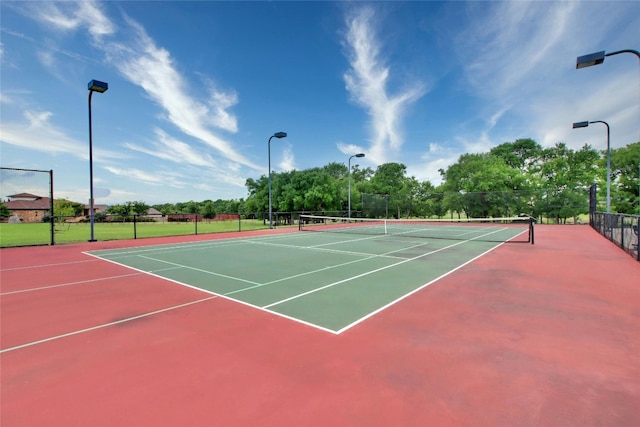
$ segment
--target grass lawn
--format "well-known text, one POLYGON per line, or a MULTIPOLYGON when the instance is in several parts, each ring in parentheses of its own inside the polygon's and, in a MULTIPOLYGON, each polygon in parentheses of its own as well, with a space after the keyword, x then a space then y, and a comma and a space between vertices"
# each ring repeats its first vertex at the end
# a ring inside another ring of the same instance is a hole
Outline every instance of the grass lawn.
MULTIPOLYGON (((130 222, 106 223, 94 223, 94 235, 97 240, 117 240, 191 234, 199 234, 253 230, 267 228, 269 224, 264 224, 262 220, 230 220, 192 223, 188 222, 143 222, 134 224, 130 222)), ((24 223, 16 224, 0 223, 0 247, 36 245, 50 245, 51 238, 50 223, 24 223)), ((90 223, 65 223, 55 225, 54 239, 56 244, 84 242, 90 239, 90 223)))

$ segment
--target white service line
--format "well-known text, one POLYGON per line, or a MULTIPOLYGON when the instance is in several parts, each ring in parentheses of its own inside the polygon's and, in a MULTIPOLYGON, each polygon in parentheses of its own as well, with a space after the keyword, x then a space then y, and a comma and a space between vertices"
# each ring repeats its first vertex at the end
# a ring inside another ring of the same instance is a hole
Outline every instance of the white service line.
POLYGON ((87 260, 77 261, 57 263, 48 264, 34 265, 27 266, 21 267, 15 267, 3 269, 0 269, 1 272, 10 271, 20 270, 24 270, 36 268, 43 268, 61 266, 73 264, 85 263, 90 262, 96 262, 96 259, 89 259, 87 260))
POLYGON ((320 291, 337 285, 382 271, 430 255, 458 245, 466 243, 484 236, 498 232, 497 230, 490 233, 471 239, 458 242, 433 251, 429 252, 383 267, 373 270, 335 282, 309 291, 301 293, 262 307, 264 308, 269 308, 295 299, 320 291))
POLYGON ((108 323, 91 327, 47 338, 0 350, 0 354, 44 343, 95 330, 112 326, 126 322, 150 316, 164 312, 184 307, 217 298, 217 296, 212 296, 206 298, 178 305, 154 311, 108 323))
POLYGON ((88 284, 100 281, 115 279, 132 276, 141 275, 145 273, 139 272, 121 275, 104 277, 80 281, 40 287, 0 293, 0 296, 3 296, 21 293, 43 290, 75 285, 84 284, 88 284))
POLYGON ((332 269, 377 258, 390 258, 407 260, 407 258, 397 257, 390 257, 389 254, 427 245, 429 243, 423 243, 409 247, 406 247, 387 252, 379 255, 375 254, 374 255, 370 254, 367 257, 342 263, 329 266, 318 269, 297 274, 261 284, 228 292, 224 294, 226 296, 245 291, 251 290, 260 287, 278 283, 300 277, 317 273, 322 271, 326 271, 332 269))

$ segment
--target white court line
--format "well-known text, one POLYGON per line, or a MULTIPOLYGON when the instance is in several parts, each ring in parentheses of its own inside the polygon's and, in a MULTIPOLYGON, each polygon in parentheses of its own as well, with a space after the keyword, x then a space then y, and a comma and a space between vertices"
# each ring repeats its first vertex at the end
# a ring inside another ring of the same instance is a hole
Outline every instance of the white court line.
POLYGON ((336 334, 340 334, 373 316, 378 313, 421 290, 443 278, 449 275, 468 264, 492 251, 506 243, 503 242, 493 247, 471 259, 457 267, 447 272, 413 290, 392 301, 376 310, 368 314, 335 332, 336 334))
POLYGON ((490 233, 471 239, 458 242, 424 254, 419 255, 415 257, 406 259, 402 261, 357 275, 305 292, 287 298, 265 306, 263 308, 268 308, 293 300, 319 291, 350 281, 382 271, 408 262, 413 261, 458 245, 498 232, 501 230, 497 230, 490 233))
POLYGON ((217 296, 211 296, 206 298, 178 305, 169 307, 120 320, 75 331, 47 338, 16 346, 0 350, 0 354, 44 343, 95 330, 112 326, 150 316, 172 310, 184 307, 217 298, 217 296))
POLYGON ((211 275, 251 284, 256 285, 260 283, 252 281, 222 274, 194 267, 187 266, 185 265, 163 260, 141 255, 136 256, 154 261, 167 264, 189 270, 192 270, 211 275))
POLYGON ((19 270, 31 269, 36 268, 42 268, 60 266, 74 264, 84 263, 91 262, 95 262, 97 259, 91 259, 87 260, 77 261, 57 263, 47 264, 33 265, 21 267, 11 267, 13 268, 0 269, 0 272, 19 270))
MULTIPOLYGON (((269 309, 271 307, 282 303, 287 300, 284 300, 264 306, 257 306, 250 303, 210 291, 172 279, 155 274, 152 272, 142 270, 90 253, 86 253, 88 255, 129 268, 167 280, 171 281, 177 284, 208 293, 256 309, 303 324, 307 325, 336 335, 352 327, 382 310, 381 308, 373 312, 337 331, 312 323, 269 309)), ((497 232, 503 231, 508 228, 502 228, 483 235, 455 243, 446 247, 409 259, 403 261, 386 267, 329 285, 332 286, 387 268, 417 259, 443 250, 452 247, 472 241, 497 232)), ((483 255, 504 244, 500 243, 487 251, 462 265, 441 276, 443 277, 483 255)), ((386 305, 383 307, 385 308, 426 286, 434 282, 434 280, 386 305)), ((298 237, 302 235, 285 234, 276 236, 267 236, 274 238, 285 238, 298 237)), ((310 292, 303 293, 308 294, 329 287, 326 286, 310 292)), ((286 299, 289 300, 302 296, 302 294, 286 299)), ((179 267, 185 267, 179 264, 169 263, 179 267)), ((397 251, 407 250, 411 248, 402 248, 397 251)), ((245 242, 249 242, 256 239, 246 239, 245 242)), ((429 243, 424 243, 416 246, 421 246, 429 243)), ((378 238, 382 236, 373 236, 373 238, 378 238)), ((160 245, 166 248, 168 245, 160 245)), ((238 278, 229 277, 233 280, 238 278)), ((212 273, 202 270, 202 271, 206 273, 212 273)))
POLYGON ((398 257, 388 257, 387 254, 389 254, 427 245, 429 243, 422 243, 422 244, 406 247, 378 255, 371 255, 365 258, 350 261, 325 267, 318 269, 286 277, 254 286, 233 291, 223 294, 226 296, 254 289, 259 287, 266 286, 308 275, 314 274, 319 272, 341 267, 344 266, 357 263, 376 258, 389 258, 402 259, 406 260, 406 258, 398 257))
MULTIPOLYGON (((123 255, 124 256, 140 253, 151 252, 155 252, 162 253, 170 251, 174 252, 180 250, 200 249, 204 247, 215 247, 228 246, 250 242, 259 238, 253 237, 251 238, 229 238, 194 242, 170 244, 161 244, 149 246, 140 246, 128 248, 121 248, 121 250, 113 249, 107 249, 92 251, 88 251, 82 252, 88 255, 93 255, 102 259, 107 259, 107 257, 123 255)), ((298 237, 302 237, 301 235, 293 234, 280 234, 271 236, 262 236, 263 240, 298 237)))
POLYGON ((94 283, 100 281, 115 279, 126 277, 134 276, 143 274, 141 271, 136 273, 131 273, 122 275, 103 277, 92 279, 86 280, 46 286, 35 288, 26 289, 1 293, 0 292, 0 296, 3 296, 21 293, 50 289, 69 286, 83 284, 87 284, 94 283))
MULTIPOLYGON (((386 257, 385 255, 393 252, 389 252, 377 255, 369 253, 342 250, 336 249, 330 249, 320 247, 323 246, 355 241, 353 240, 351 241, 345 241, 337 243, 329 243, 317 245, 307 246, 302 246, 285 244, 262 242, 251 242, 252 244, 270 246, 281 247, 299 250, 312 250, 320 252, 325 252, 358 256, 362 256, 369 257, 373 256, 386 257)), ((398 259, 405 258, 394 256, 388 256, 389 258, 398 259)), ((420 246, 426 244, 426 243, 419 245, 420 246)), ((408 249, 407 247, 402 249, 408 249)))

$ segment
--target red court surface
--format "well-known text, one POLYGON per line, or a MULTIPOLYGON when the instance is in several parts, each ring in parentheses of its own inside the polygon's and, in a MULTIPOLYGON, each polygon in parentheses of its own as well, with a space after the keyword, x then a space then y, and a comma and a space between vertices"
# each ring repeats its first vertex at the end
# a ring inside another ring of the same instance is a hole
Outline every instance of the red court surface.
MULTIPOLYGON (((178 284, 87 256, 84 250, 164 243, 180 239, 156 239, 0 250, 1 274, 0 406, 2 427, 53 426, 582 426, 640 426, 640 263, 586 226, 538 226, 535 245, 507 243, 338 336, 178 284)), ((197 236, 202 240, 229 236, 197 236)))

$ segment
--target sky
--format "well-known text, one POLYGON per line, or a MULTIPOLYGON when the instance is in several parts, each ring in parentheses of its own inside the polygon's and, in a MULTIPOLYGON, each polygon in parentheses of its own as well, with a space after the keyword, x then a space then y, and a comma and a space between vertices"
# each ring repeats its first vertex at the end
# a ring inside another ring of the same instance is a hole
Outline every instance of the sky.
MULTIPOLYGON (((403 162, 409 176, 437 185, 442 181, 439 171, 456 162, 461 154, 487 152, 496 145, 530 137, 546 148, 561 142, 576 150, 587 144, 598 150, 606 150, 606 128, 600 124, 572 130, 572 122, 604 120, 610 125, 612 150, 640 140, 640 65, 637 56, 627 53, 610 56, 599 66, 576 70, 576 57, 598 51, 640 50, 640 1, 589 1, 357 2, 301 1, 118 1, 46 2, 0 1, 0 167, 54 171, 54 196, 88 204, 90 189, 89 166, 88 83, 93 79, 109 83, 109 90, 91 96, 94 198, 97 204, 118 204, 133 200, 153 204, 247 198, 246 180, 268 174, 269 157, 272 172, 310 169, 334 162, 348 164, 350 156, 364 152, 365 158, 353 158, 350 164, 373 168, 388 162, 403 162), (286 132, 288 137, 269 139, 277 132, 286 132)), ((21 191, 46 196, 46 189, 3 172, 0 199, 21 191)))

